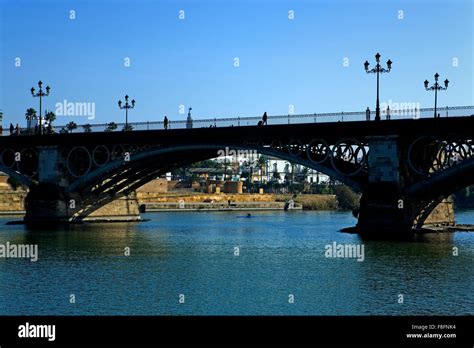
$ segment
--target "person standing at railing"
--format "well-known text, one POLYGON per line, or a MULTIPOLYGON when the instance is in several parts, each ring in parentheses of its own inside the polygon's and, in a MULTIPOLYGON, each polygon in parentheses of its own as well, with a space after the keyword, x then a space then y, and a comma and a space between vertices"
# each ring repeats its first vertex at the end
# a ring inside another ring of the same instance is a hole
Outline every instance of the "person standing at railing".
POLYGON ((370 116, 371 112, 369 108, 370 107, 367 107, 366 112, 366 121, 370 121, 370 116))
POLYGON ((14 133, 14 127, 12 123, 10 123, 10 128, 9 126, 10 134, 11 135, 15 134, 14 133))
POLYGON ((262 123, 263 125, 267 125, 267 121, 268 115, 267 117, 267 112, 264 112, 263 116, 262 117, 262 123))
POLYGON ((164 123, 164 129, 167 130, 168 128, 169 122, 167 117, 165 114, 163 125, 164 123))
POLYGON ((387 106, 386 115, 386 119, 389 120, 391 119, 391 111, 389 107, 390 106, 387 106))

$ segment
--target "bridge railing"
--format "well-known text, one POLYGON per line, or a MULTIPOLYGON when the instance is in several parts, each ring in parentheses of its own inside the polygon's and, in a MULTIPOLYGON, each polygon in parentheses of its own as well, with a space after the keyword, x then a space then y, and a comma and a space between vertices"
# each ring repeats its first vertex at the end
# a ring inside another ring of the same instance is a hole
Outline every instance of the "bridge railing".
MULTIPOLYGON (((317 113, 309 114, 275 115, 269 115, 267 119, 267 125, 297 124, 354 121, 367 121, 367 116, 365 111, 360 111, 356 112, 317 113)), ((255 126, 262 120, 262 116, 240 117, 235 117, 198 119, 193 119, 191 128, 233 127, 242 126, 255 126)), ((434 108, 402 108, 390 110, 389 117, 386 110, 381 110, 381 120, 392 119, 390 120, 404 119, 434 118, 434 108)), ((453 107, 438 107, 437 112, 440 117, 474 116, 474 106, 457 106, 453 107)), ((161 121, 150 121, 129 123, 133 130, 160 130, 164 129, 164 123, 162 119, 161 121)), ((110 124, 105 123, 101 124, 85 124, 79 125, 72 132, 83 132, 87 131, 96 132, 102 132, 109 128, 110 124)), ((190 126, 186 120, 169 120, 168 129, 184 129, 190 126)), ((67 126, 52 126, 53 132, 58 133, 67 131, 67 126)), ((114 131, 120 131, 124 129, 126 123, 115 123, 117 127, 114 131)), ((374 120, 375 116, 375 110, 370 111, 370 120, 374 120)), ((23 130, 23 134, 28 133, 23 130)))

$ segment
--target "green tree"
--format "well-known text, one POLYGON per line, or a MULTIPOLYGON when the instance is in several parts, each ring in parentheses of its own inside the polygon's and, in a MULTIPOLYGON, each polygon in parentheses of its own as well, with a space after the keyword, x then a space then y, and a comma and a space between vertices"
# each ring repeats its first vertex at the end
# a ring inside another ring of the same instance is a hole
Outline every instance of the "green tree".
POLYGON ((112 122, 108 123, 106 128, 105 131, 106 132, 111 132, 117 129, 118 127, 118 126, 115 122, 112 122))
POLYGON ((92 132, 92 126, 90 124, 86 124, 82 126, 83 130, 85 133, 89 133, 92 132))
POLYGON ((338 202, 339 209, 344 210, 353 210, 359 207, 360 196, 347 186, 343 185, 339 185, 334 187, 334 192, 337 198, 338 202))
POLYGON ((266 167, 267 161, 267 157, 262 155, 258 158, 257 164, 260 170, 260 177, 261 185, 263 182, 263 178, 264 170, 266 167))
POLYGON ((196 162, 190 165, 189 167, 192 168, 211 168, 222 169, 223 165, 219 162, 215 160, 205 160, 197 162, 196 162))
POLYGON ((71 134, 73 130, 76 129, 77 129, 77 124, 74 122, 73 121, 69 122, 66 126, 66 128, 71 134))
POLYGON ((8 177, 7 182, 10 186, 12 189, 12 190, 16 191, 18 188, 22 188, 23 186, 19 180, 13 177, 8 177))
POLYGON ((305 167, 301 170, 301 173, 304 179, 304 181, 306 181, 309 173, 309 168, 305 167))
POLYGON ((56 120, 56 116, 54 112, 45 110, 45 116, 44 118, 47 123, 48 123, 47 132, 50 134, 54 132, 52 127, 52 123, 56 120))
POLYGON ((47 122, 51 124, 56 120, 56 116, 54 112, 50 111, 45 111, 46 113, 45 112, 45 117, 44 117, 47 122))
POLYGON ((37 113, 35 109, 33 108, 29 108, 26 110, 25 117, 27 121, 27 128, 29 129, 31 128, 31 124, 32 120, 38 119, 37 118, 37 113))
POLYGON ((285 163, 284 172, 285 174, 284 179, 286 183, 290 183, 291 182, 290 171, 290 163, 288 162, 285 163))
POLYGON ((130 124, 127 124, 126 126, 125 124, 122 130, 123 131, 133 131, 134 127, 130 124))

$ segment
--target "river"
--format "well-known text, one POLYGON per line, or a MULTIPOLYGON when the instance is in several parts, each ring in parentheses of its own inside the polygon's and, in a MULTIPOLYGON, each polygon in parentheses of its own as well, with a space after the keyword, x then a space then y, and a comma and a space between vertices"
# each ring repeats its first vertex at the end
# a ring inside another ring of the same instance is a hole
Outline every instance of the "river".
MULTIPOLYGON (((355 225, 355 219, 347 212, 274 211, 269 212, 253 212, 249 219, 244 212, 215 212, 211 213, 189 212, 143 214, 149 221, 138 223, 121 223, 78 225, 59 231, 27 231, 23 225, 2 225, 12 218, 1 217, 0 243, 38 244, 39 256, 36 262, 22 258, 0 258, 0 315, 389 315, 474 315, 474 233, 455 233, 451 241, 426 243, 390 242, 362 242, 357 236, 338 232, 341 228, 355 225), (326 245, 339 244, 364 244, 364 259, 325 257, 326 245), (458 256, 453 255, 453 248, 457 248, 458 256)), ((474 212, 457 212, 458 223, 474 223, 474 212)))

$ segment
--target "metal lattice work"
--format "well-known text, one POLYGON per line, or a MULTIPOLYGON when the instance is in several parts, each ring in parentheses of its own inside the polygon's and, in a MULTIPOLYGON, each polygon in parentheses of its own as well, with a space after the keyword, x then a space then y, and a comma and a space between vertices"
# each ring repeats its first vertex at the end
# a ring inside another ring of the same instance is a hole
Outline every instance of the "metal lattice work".
POLYGON ((95 166, 99 167, 105 165, 110 159, 111 154, 109 150, 106 146, 102 145, 97 145, 94 149, 92 153, 92 159, 95 166))
POLYGON ((287 148, 289 153, 294 156, 298 156, 304 151, 304 147, 301 141, 297 139, 294 139, 290 141, 287 148))
POLYGON ((364 145, 361 144, 358 140, 352 139, 344 139, 337 142, 331 149, 331 163, 335 170, 344 175, 351 176, 358 174, 361 171, 367 167, 368 153, 364 145))
POLYGON ((19 172, 24 175, 30 178, 34 177, 38 172, 39 168, 39 162, 38 153, 36 149, 32 148, 26 148, 20 151, 20 159, 17 163, 17 167, 19 172))
POLYGON ((119 166, 126 163, 133 156, 143 151, 149 150, 152 146, 140 146, 133 144, 118 144, 116 145, 103 145, 91 146, 78 146, 71 148, 66 151, 66 165, 69 175, 75 178, 80 178, 85 176, 96 169, 106 166, 108 164, 114 163, 119 166))
POLYGON ((449 168, 457 164, 461 161, 465 160, 472 157, 474 148, 474 143, 470 140, 464 140, 460 140, 450 141, 449 142, 445 141, 441 142, 440 147, 437 158, 438 167, 441 169, 449 168))
POLYGON ((0 155, 0 162, 4 167, 8 168, 12 168, 14 167, 16 163, 15 158, 15 151, 11 148, 7 148, 3 150, 0 155))
POLYGON ((313 162, 317 164, 319 164, 323 163, 328 159, 329 155, 329 147, 327 143, 322 139, 313 139, 308 145, 306 151, 308 159, 313 162))
POLYGON ((1 169, 7 173, 7 174, 15 176, 18 178, 23 177, 29 179, 36 177, 39 169, 39 160, 38 151, 33 147, 27 147, 19 149, 11 148, 6 148, 0 151, 0 164, 3 168, 1 169))
POLYGON ((472 139, 462 139, 440 140, 432 136, 424 136, 413 141, 410 146, 408 152, 408 160, 411 170, 415 173, 422 176, 429 176, 436 172, 450 168, 458 164, 462 161, 472 158, 474 154, 474 143, 472 139))
POLYGON ((69 174, 75 177, 81 177, 89 173, 90 169, 91 171, 92 161, 91 155, 87 147, 75 147, 70 150, 68 154, 66 164, 69 174))
POLYGON ((290 139, 286 141, 276 140, 272 141, 269 147, 275 152, 276 157, 287 154, 294 158, 308 161, 320 170, 325 167, 330 169, 339 175, 345 177, 357 175, 363 170, 367 170, 368 158, 368 146, 355 139, 343 139, 330 146, 326 140, 317 138, 306 142, 299 139, 290 139))

